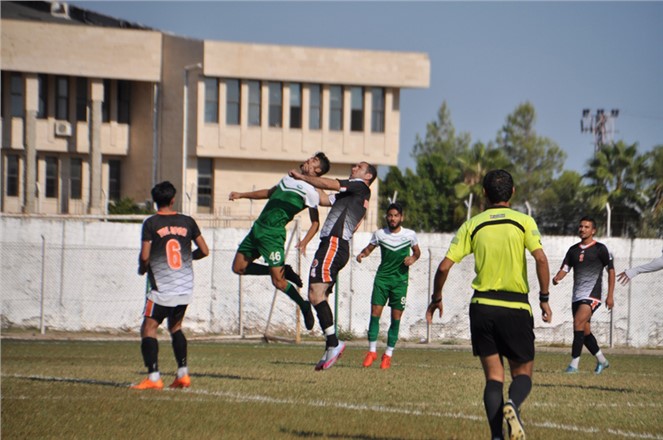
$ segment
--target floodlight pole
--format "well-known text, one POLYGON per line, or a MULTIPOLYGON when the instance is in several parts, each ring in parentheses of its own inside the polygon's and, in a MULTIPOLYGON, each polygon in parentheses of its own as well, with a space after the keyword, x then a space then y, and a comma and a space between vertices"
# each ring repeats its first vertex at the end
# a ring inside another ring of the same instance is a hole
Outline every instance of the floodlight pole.
POLYGON ((616 131, 615 122, 619 114, 619 109, 615 108, 611 109, 609 114, 603 109, 597 109, 594 114, 588 107, 582 110, 582 117, 580 122, 582 134, 588 132, 594 134, 594 155, 605 145, 613 142, 613 136, 616 131))

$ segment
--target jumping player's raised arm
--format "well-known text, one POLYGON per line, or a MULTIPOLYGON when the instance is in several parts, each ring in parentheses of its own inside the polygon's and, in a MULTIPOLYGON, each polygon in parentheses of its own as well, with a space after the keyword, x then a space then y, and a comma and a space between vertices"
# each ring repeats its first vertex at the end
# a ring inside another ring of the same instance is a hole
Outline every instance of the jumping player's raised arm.
POLYGON ((229 200, 232 201, 239 199, 248 199, 257 200, 268 199, 271 195, 276 189, 276 186, 268 189, 264 189, 248 192, 236 192, 234 191, 229 194, 229 200))
POLYGON ((339 191, 341 188, 340 182, 336 179, 332 179, 324 177, 312 176, 302 174, 299 170, 293 169, 289 171, 289 175, 295 179, 304 181, 310 184, 316 188, 326 190, 339 191))

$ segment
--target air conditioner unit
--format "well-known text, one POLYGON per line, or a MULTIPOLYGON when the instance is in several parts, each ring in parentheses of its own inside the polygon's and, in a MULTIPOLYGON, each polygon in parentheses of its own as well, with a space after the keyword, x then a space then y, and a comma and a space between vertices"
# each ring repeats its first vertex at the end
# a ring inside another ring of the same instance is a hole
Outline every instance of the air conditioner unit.
POLYGON ((68 137, 72 135, 72 127, 69 121, 56 121, 55 124, 55 135, 57 136, 68 137))

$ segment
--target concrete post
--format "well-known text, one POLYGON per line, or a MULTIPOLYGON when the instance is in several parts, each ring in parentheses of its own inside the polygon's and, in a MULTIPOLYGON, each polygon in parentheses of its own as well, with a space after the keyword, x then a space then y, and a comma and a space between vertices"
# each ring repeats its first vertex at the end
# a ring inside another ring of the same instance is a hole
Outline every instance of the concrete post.
POLYGON ((90 149, 89 158, 90 180, 90 189, 89 206, 88 210, 90 214, 102 214, 102 208, 101 200, 102 196, 102 164, 101 141, 102 105, 104 94, 104 85, 102 79, 94 78, 90 80, 91 84, 91 91, 89 135, 89 141, 90 149))
POLYGON ((35 213, 37 209, 36 202, 37 161, 36 142, 36 121, 38 102, 38 78, 36 74, 30 73, 25 73, 25 93, 24 97, 25 101, 24 134, 25 162, 24 194, 23 213, 35 213))

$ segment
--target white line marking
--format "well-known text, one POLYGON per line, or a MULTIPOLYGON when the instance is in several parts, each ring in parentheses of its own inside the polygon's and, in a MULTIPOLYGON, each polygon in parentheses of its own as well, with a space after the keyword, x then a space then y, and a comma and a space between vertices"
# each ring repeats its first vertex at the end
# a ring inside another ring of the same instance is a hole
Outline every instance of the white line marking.
MULTIPOLYGON (((201 389, 172 390, 165 387, 163 391, 174 394, 182 393, 225 398, 238 402, 255 402, 272 404, 295 405, 305 405, 313 407, 347 409, 351 410, 384 413, 391 413, 418 416, 430 416, 454 419, 461 419, 477 421, 485 421, 485 417, 454 412, 440 412, 374 405, 357 404, 346 402, 331 402, 323 400, 316 400, 306 401, 257 395, 240 394, 234 392, 212 391, 201 389)), ((87 384, 102 384, 123 387, 123 383, 99 380, 35 375, 20 375, 16 374, 10 375, 3 374, 2 376, 23 379, 33 379, 58 382, 67 382, 87 384)), ((603 430, 593 427, 585 427, 547 422, 531 422, 526 425, 550 429, 592 434, 600 434, 603 430)), ((603 432, 625 438, 656 440, 663 440, 663 435, 631 432, 606 428, 603 432)), ((168 400, 165 395, 158 400, 168 400)), ((153 400, 155 396, 151 395, 149 400, 153 400)), ((6 400, 6 396, 2 396, 2 400, 6 400)))

